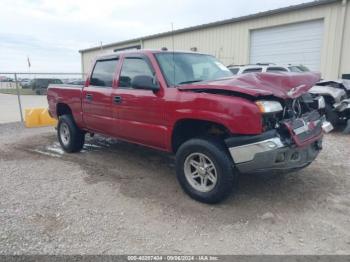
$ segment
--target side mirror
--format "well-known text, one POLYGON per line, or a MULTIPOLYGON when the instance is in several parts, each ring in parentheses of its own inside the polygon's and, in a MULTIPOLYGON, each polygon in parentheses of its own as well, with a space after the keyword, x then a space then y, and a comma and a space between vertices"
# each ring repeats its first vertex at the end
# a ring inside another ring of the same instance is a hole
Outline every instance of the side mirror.
POLYGON ((150 90, 154 91, 158 91, 159 90, 159 86, 158 85, 154 83, 154 81, 153 77, 146 75, 137 75, 132 79, 131 84, 132 88, 139 89, 150 90))

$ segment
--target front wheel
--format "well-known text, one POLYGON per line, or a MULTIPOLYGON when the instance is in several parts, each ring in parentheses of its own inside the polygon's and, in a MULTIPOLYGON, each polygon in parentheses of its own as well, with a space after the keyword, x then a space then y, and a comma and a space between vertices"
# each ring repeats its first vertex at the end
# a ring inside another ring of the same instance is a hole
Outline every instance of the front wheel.
POLYGON ((229 196, 233 189, 237 178, 237 174, 234 169, 232 160, 224 146, 220 141, 213 138, 207 138, 205 139, 192 139, 184 143, 177 152, 176 157, 176 171, 178 180, 182 188, 189 196, 198 201, 211 204, 220 202, 229 196))
POLYGON ((85 135, 78 127, 75 123, 73 117, 70 115, 63 115, 59 117, 59 120, 57 130, 58 139, 62 148, 67 152, 70 153, 79 152, 83 147, 85 140, 85 135))

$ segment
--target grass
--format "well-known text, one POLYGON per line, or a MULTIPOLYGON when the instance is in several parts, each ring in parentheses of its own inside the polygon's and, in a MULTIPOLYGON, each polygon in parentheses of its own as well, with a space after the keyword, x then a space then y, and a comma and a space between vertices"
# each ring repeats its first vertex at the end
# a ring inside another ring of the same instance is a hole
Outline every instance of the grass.
MULTIPOLYGON (((11 88, 7 89, 0 89, 0 93, 6 94, 10 94, 17 95, 17 90, 14 88, 11 88)), ((21 95, 35 95, 35 92, 31 89, 19 89, 20 96, 21 95)))

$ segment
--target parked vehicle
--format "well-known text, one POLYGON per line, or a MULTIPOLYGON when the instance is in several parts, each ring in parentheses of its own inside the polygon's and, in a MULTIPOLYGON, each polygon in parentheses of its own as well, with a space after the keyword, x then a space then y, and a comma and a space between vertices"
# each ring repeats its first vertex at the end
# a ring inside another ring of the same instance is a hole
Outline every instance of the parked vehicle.
POLYGON ((85 81, 80 79, 75 80, 71 81, 70 81, 65 84, 74 85, 84 85, 85 83, 85 81))
POLYGON ((258 64, 240 65, 229 65, 228 67, 231 72, 236 75, 255 72, 257 73, 262 72, 294 72, 298 73, 305 72, 309 72, 310 70, 306 67, 302 65, 277 65, 273 63, 256 63, 258 64))
POLYGON ((21 79, 20 82, 21 87, 25 89, 28 88, 30 88, 31 80, 29 79, 21 79))
POLYGON ((47 89, 50 84, 63 84, 63 83, 60 79, 48 78, 36 78, 30 81, 30 88, 38 95, 45 94, 45 93, 47 89))
POLYGON ((277 171, 290 172, 306 167, 316 158, 322 147, 323 130, 329 131, 331 125, 323 120, 317 111, 322 105, 322 98, 313 98, 307 92, 319 79, 319 74, 312 73, 296 74, 250 74, 234 78, 231 72, 212 56, 198 53, 139 50, 124 52, 98 58, 83 88, 53 84, 49 86, 47 97, 51 116, 58 119, 57 133, 60 144, 66 152, 79 152, 83 147, 86 133, 98 133, 168 152, 176 153, 176 172, 179 183, 187 194, 196 200, 208 203, 215 203, 225 199, 234 188, 238 173, 253 173, 277 171))
MULTIPOLYGON (((350 132, 350 84, 346 80, 330 81, 326 80, 322 80, 315 84, 309 91, 310 93, 324 97, 326 104, 325 112, 327 120, 331 122, 333 126, 337 126, 341 124, 347 124, 345 130, 350 132)), ((243 74, 253 72, 292 72, 301 73, 310 71, 306 66, 300 65, 278 65, 270 63, 259 63, 261 64, 249 65, 242 65, 236 66, 232 65, 228 67, 233 74, 243 74)))
POLYGON ((5 76, 0 76, 0 82, 13 82, 13 79, 5 76))
POLYGON ((324 80, 317 83, 310 91, 315 94, 322 95, 326 102, 326 115, 328 120, 335 126, 347 124, 344 130, 345 133, 350 133, 350 83, 346 80, 328 81, 324 80))

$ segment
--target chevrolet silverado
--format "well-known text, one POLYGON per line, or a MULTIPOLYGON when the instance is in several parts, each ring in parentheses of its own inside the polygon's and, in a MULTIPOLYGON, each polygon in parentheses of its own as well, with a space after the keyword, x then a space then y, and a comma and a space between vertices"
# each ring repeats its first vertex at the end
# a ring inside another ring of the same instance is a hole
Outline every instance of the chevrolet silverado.
POLYGON ((161 50, 141 50, 121 52, 97 58, 84 86, 60 85, 50 85, 47 95, 50 115, 58 120, 57 133, 59 142, 64 150, 70 153, 79 151, 83 148, 85 135, 97 133, 175 154, 176 172, 179 183, 185 192, 194 199, 208 203, 216 203, 226 198, 235 188, 238 173, 245 174, 276 171, 281 172, 293 171, 306 167, 316 158, 322 147, 323 131, 329 131, 331 126, 320 113, 324 105, 324 100, 307 92, 319 79, 320 75, 313 73, 254 73, 235 76, 213 56, 199 53, 161 50))

